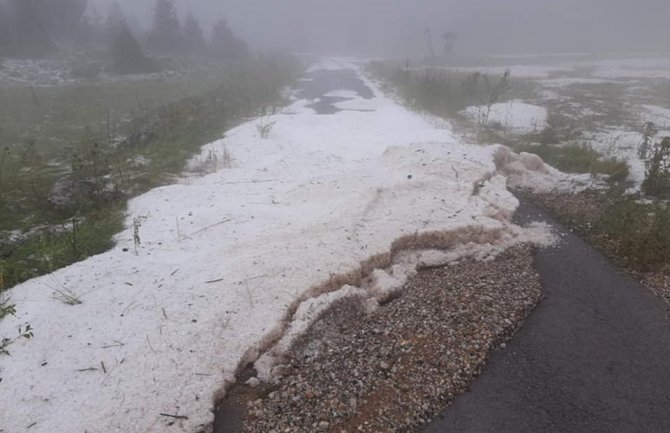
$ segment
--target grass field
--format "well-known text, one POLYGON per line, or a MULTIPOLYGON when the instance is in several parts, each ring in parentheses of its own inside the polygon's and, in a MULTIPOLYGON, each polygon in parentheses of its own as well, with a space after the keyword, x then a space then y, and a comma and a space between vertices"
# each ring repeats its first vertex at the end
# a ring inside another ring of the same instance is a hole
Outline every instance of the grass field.
POLYGON ((413 109, 420 111, 425 111, 438 116, 451 119, 462 119, 461 111, 469 106, 491 104, 508 101, 514 99, 523 99, 532 95, 535 87, 531 82, 510 76, 475 73, 460 72, 436 68, 408 69, 397 63, 376 61, 369 64, 367 69, 369 73, 381 80, 387 89, 391 89, 413 109))
POLYGON ((57 86, 0 86, 0 181, 0 290, 106 250, 112 245, 112 236, 122 228, 125 205, 128 199, 152 188, 169 182, 183 171, 185 163, 203 145, 222 137, 224 131, 244 118, 261 114, 281 104, 281 91, 298 76, 301 67, 292 59, 275 57, 248 61, 242 64, 217 66, 168 76, 96 82, 57 86))

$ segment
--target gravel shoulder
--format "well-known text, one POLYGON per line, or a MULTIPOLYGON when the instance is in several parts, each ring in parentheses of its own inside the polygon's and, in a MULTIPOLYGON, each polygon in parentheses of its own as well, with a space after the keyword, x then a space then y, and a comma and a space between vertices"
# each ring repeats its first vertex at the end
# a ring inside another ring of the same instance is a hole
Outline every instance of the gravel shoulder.
MULTIPOLYGON (((359 302, 343 299, 327 311, 292 348, 282 377, 273 384, 237 385, 221 404, 214 431, 218 433, 245 432, 311 432, 315 431, 389 433, 415 430, 432 418, 459 394, 467 390, 472 380, 478 376, 490 355, 510 338, 542 297, 540 281, 534 269, 531 248, 523 246, 511 248, 492 262, 466 260, 447 267, 423 270, 407 284, 400 297, 369 314, 359 302)), ((250 369, 247 376, 238 378, 238 383, 243 383, 254 374, 250 369)))

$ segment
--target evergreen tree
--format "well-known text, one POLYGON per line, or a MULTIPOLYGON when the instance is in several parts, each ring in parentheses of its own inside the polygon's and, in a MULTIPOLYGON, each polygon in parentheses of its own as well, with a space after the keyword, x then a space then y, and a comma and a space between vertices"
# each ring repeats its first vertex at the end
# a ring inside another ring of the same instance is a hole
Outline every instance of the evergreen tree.
POLYGON ((107 40, 106 25, 106 21, 100 14, 97 8, 93 5, 88 8, 84 18, 84 23, 76 41, 83 45, 88 46, 103 46, 107 40))
POLYGON ((176 12, 173 0, 157 0, 154 8, 153 25, 147 40, 150 49, 159 54, 174 54, 180 51, 183 46, 180 24, 176 12))
POLYGON ((7 54, 11 41, 12 32, 10 27, 10 23, 3 3, 0 3, 0 57, 1 57, 7 54))
POLYGON ((87 8, 88 0, 42 0, 42 13, 44 17, 44 21, 48 23, 48 32, 50 37, 56 40, 75 40, 80 38, 86 25, 85 13, 87 8))
POLYGON ((13 22, 14 38, 10 51, 11 55, 19 57, 40 57, 51 53, 54 47, 52 40, 49 35, 49 28, 50 24, 48 20, 45 16, 44 0, 11 0, 9 3, 9 13, 13 22))
POLYGON ((118 74, 134 74, 154 72, 156 68, 153 62, 144 53, 138 41, 131 31, 127 23, 124 15, 120 7, 116 3, 112 5, 107 21, 107 26, 111 39, 110 53, 112 62, 113 71, 118 74))
POLYGON ((454 32, 448 31, 443 34, 442 38, 444 43, 443 50, 445 58, 449 57, 453 51, 454 46, 458 39, 458 34, 454 32))
POLYGON ((249 52, 247 44, 242 40, 236 37, 225 20, 221 19, 213 26, 210 44, 210 51, 214 57, 223 60, 234 60, 243 58, 248 56, 249 52))
POLYGON ((117 2, 111 3, 108 13, 106 23, 106 30, 111 37, 120 32, 123 28, 128 26, 123 10, 117 2))
POLYGON ((40 56, 47 54, 53 49, 55 42, 66 40, 70 41, 82 39, 86 33, 87 23, 85 14, 87 7, 88 0, 8 0, 8 13, 14 29, 15 37, 13 50, 15 55, 40 56))
POLYGON ((188 55, 197 56, 203 54, 206 48, 206 44, 203 31, 197 19, 190 12, 185 19, 184 28, 184 42, 186 51, 188 55))

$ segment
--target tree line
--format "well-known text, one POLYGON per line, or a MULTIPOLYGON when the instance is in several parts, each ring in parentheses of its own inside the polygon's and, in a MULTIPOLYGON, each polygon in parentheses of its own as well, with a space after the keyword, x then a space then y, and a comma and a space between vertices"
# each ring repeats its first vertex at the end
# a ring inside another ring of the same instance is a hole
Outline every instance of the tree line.
POLYGON ((122 8, 116 2, 111 6, 105 20, 88 7, 88 0, 0 0, 0 57, 31 58, 43 58, 57 53, 62 47, 93 48, 105 47, 109 52, 113 70, 118 73, 135 73, 150 72, 157 68, 156 63, 150 56, 191 57, 207 57, 223 60, 241 59, 249 54, 247 44, 235 35, 224 19, 215 22, 207 38, 199 21, 189 12, 182 21, 178 15, 173 0, 156 0, 153 6, 153 20, 147 32, 131 28, 122 8))

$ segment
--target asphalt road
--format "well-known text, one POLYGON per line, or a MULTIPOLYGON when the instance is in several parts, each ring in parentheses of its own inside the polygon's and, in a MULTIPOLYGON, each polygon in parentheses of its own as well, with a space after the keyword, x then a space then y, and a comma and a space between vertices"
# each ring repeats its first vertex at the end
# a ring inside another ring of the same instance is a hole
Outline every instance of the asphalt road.
MULTIPOLYGON (((536 267, 541 276, 546 297, 506 348, 497 352, 471 387, 470 392, 456 398, 455 402, 425 429, 424 433, 600 433, 670 433, 670 320, 667 307, 647 290, 626 276, 578 237, 556 225, 562 237, 561 245, 537 252, 536 267)), ((546 221, 554 223, 548 215, 528 203, 524 203, 517 214, 520 221, 546 221)))
MULTIPOLYGON (((336 96, 327 96, 329 92, 338 91, 348 91, 353 92, 363 99, 372 99, 374 95, 373 91, 360 79, 355 70, 349 69, 342 69, 338 70, 318 70, 310 72, 305 75, 303 80, 299 82, 296 91, 296 96, 300 99, 304 99, 312 102, 308 106, 316 111, 317 114, 327 115, 334 114, 342 110, 336 107, 335 104, 350 100, 351 98, 336 96)), ((360 110, 350 110, 353 111, 362 111, 360 110)))

